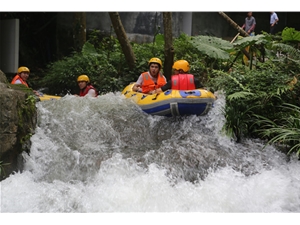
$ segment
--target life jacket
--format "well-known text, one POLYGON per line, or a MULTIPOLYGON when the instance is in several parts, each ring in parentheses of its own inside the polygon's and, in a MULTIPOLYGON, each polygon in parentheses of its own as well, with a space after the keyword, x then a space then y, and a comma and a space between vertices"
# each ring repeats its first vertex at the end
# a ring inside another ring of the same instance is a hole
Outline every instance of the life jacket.
POLYGON ((172 89, 177 90, 192 90, 196 88, 195 86, 194 79, 194 75, 190 74, 180 74, 176 75, 172 75, 171 79, 172 81, 172 89))
POLYGON ((85 88, 82 90, 80 90, 80 94, 78 94, 82 97, 86 95, 89 91, 90 89, 94 89, 96 94, 95 98, 96 97, 98 96, 98 93, 96 89, 91 85, 87 85, 86 88, 85 88))
POLYGON ((159 73, 156 85, 154 82, 150 77, 150 76, 149 72, 145 72, 143 73, 142 74, 143 78, 142 91, 144 93, 148 93, 148 92, 159 88, 165 85, 166 83, 166 81, 164 77, 161 73, 159 73))
POLYGON ((29 87, 26 81, 24 81, 21 77, 21 75, 20 77, 17 73, 11 82, 11 84, 15 84, 16 80, 20 80, 22 84, 23 84, 28 87, 29 87))

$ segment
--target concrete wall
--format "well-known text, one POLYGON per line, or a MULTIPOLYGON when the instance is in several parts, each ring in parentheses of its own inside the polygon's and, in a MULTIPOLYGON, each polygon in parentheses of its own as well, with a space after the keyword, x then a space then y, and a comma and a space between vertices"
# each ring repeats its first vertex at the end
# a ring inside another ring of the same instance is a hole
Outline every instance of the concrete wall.
MULTIPOLYGON (((163 16, 162 12, 119 12, 120 17, 126 33, 131 34, 136 34, 148 36, 153 36, 157 32, 163 33, 164 29, 163 28, 163 16)), ((87 29, 97 29, 105 33, 110 33, 112 28, 111 27, 111 23, 110 18, 108 12, 88 12, 87 15, 87 29)), ((184 13, 177 12, 172 14, 173 26, 173 32, 174 36, 178 36, 182 30, 182 24, 184 13)))
MULTIPOLYGON (((233 37, 236 35, 236 31, 216 12, 172 12, 173 32, 173 37, 178 37, 181 33, 185 33, 189 35, 209 35, 219 37, 221 38, 230 36, 233 37)), ((141 39, 144 41, 152 41, 154 35, 158 30, 160 33, 164 33, 163 20, 163 12, 119 12, 121 20, 129 38, 138 42, 140 36, 149 37, 141 39)), ((87 19, 87 29, 97 29, 104 33, 108 34, 112 32, 111 23, 109 16, 107 12, 88 12, 86 17, 87 19)), ((242 22, 244 21, 244 17, 242 17, 242 22)))
POLYGON ((192 34, 193 36, 200 35, 206 35, 218 37, 222 38, 224 37, 231 36, 235 36, 236 32, 232 32, 235 30, 226 22, 224 18, 220 16, 218 12, 194 12, 193 14, 192 29, 192 34), (230 33, 235 33, 234 35, 230 33))

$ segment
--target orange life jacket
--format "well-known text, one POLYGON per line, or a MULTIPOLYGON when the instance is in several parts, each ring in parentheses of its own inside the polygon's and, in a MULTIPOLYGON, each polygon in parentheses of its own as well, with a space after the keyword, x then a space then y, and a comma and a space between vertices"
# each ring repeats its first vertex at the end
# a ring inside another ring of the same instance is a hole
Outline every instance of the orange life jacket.
POLYGON ((194 79, 194 75, 190 74, 179 74, 177 75, 172 75, 172 79, 171 77, 172 83, 172 89, 177 90, 192 90, 196 88, 195 86, 194 79))
POLYGON ((98 96, 98 93, 96 89, 91 85, 87 85, 86 88, 85 88, 82 90, 80 90, 80 94, 78 95, 83 96, 84 96, 88 93, 90 89, 94 89, 96 94, 95 98, 96 97, 98 96))
POLYGON ((148 93, 148 92, 159 88, 165 85, 166 83, 166 81, 164 77, 161 73, 159 73, 156 85, 154 82, 150 77, 150 76, 149 72, 145 72, 143 73, 142 74, 143 78, 142 91, 144 93, 148 93))
POLYGON ((17 73, 11 82, 11 84, 15 84, 16 80, 18 80, 18 78, 21 82, 23 84, 28 87, 29 87, 26 81, 24 81, 17 73))

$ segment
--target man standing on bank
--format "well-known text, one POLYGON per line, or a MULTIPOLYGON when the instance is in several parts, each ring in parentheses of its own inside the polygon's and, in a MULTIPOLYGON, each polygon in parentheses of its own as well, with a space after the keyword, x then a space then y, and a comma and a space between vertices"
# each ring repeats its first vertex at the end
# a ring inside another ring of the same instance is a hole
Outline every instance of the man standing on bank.
POLYGON ((270 12, 270 34, 274 35, 276 33, 276 29, 279 19, 276 13, 274 12, 270 12))
POLYGON ((248 12, 247 15, 246 19, 245 17, 245 22, 242 27, 245 31, 246 32, 250 35, 248 36, 254 36, 255 33, 254 32, 256 24, 256 20, 255 19, 252 15, 252 12, 248 12))

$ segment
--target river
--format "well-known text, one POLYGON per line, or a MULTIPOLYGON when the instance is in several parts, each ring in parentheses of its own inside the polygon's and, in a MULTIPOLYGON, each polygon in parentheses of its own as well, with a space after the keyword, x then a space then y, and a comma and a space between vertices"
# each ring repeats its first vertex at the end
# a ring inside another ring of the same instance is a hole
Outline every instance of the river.
POLYGON ((264 144, 259 140, 245 140, 241 143, 236 143, 222 134, 221 129, 225 119, 221 112, 226 100, 220 95, 213 108, 206 116, 190 116, 174 118, 147 115, 135 104, 118 93, 108 93, 97 98, 79 97, 68 95, 59 100, 43 101, 36 104, 38 111, 38 121, 35 133, 31 138, 32 145, 29 155, 24 153, 24 171, 15 173, 1 182, 1 213, 77 213, 176 212, 225 213, 300 213, 300 162, 295 156, 288 157, 270 145, 263 150, 264 144))

